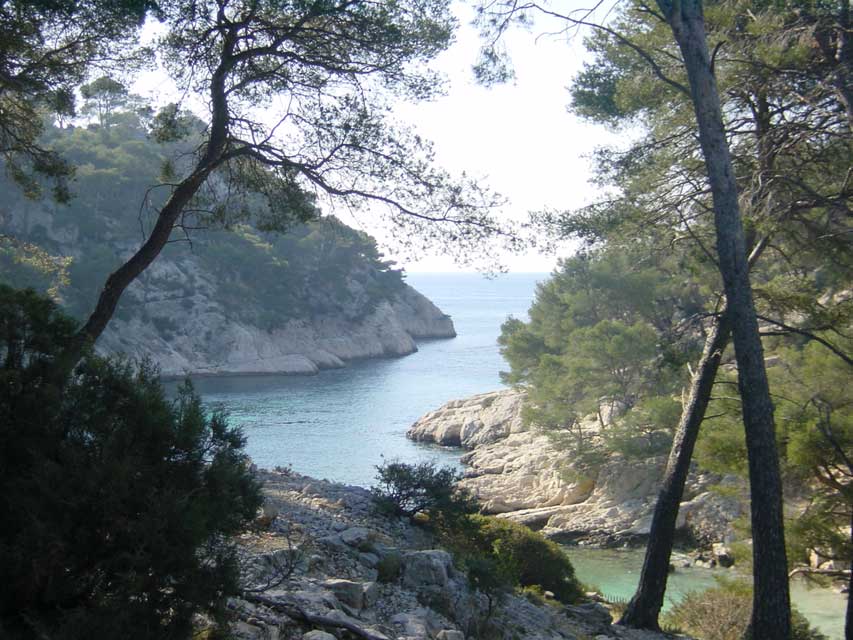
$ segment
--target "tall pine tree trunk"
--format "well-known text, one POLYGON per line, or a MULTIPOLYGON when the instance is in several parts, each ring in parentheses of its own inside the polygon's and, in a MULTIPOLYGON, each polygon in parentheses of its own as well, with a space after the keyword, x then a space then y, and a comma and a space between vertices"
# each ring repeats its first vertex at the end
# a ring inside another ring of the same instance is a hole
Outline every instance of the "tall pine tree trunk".
POLYGON ((790 636, 790 602, 784 541, 782 489, 771 402, 750 282, 746 248, 738 200, 738 192, 722 119, 720 101, 707 45, 701 0, 658 0, 658 4, 669 22, 684 59, 699 131, 700 140, 713 197, 718 259, 727 301, 727 315, 731 328, 738 368, 738 383, 741 397, 749 463, 754 571, 754 589, 752 631, 754 640, 788 640, 790 636))
MULTIPOLYGON (((853 640, 853 557, 851 557, 848 567, 850 571, 850 574, 848 578, 848 598, 845 619, 845 638, 848 640, 853 640)), ((851 548, 853 548, 853 511, 851 511, 850 538, 851 548)))
POLYGON ((654 512, 643 566, 638 587, 619 623, 636 628, 659 630, 658 617, 663 604, 666 587, 678 513, 695 445, 708 403, 722 356, 730 337, 729 324, 724 312, 715 319, 705 342, 703 353, 692 381, 688 399, 683 408, 681 419, 675 434, 664 477, 654 512))

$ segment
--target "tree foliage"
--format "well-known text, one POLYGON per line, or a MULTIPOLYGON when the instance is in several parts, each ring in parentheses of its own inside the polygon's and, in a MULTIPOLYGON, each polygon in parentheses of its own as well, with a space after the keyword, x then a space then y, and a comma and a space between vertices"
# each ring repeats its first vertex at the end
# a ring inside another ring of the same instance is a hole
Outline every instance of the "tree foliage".
POLYGON ((377 467, 377 485, 371 490, 381 506, 390 512, 409 517, 420 514, 441 518, 445 521, 454 521, 467 514, 476 511, 476 503, 468 493, 454 486, 461 478, 461 474, 451 467, 438 467, 432 462, 424 462, 413 465, 400 462, 387 462, 377 467))
POLYGON ((593 464, 604 448, 636 456, 654 455, 665 451, 678 418, 675 398, 684 382, 684 364, 694 357, 700 344, 704 305, 702 287, 679 275, 679 262, 664 254, 654 253, 649 258, 642 243, 629 246, 616 243, 563 260, 551 279, 538 287, 528 323, 513 319, 504 324, 499 341, 510 370, 502 375, 506 381, 525 386, 529 392, 525 418, 543 427, 561 431, 579 462, 588 459, 593 464), (597 415, 598 429, 594 434, 582 426, 584 416, 597 415))
MULTIPOLYGON (((262 207, 254 209, 261 227, 270 231, 316 215, 315 198, 319 192, 348 207, 368 205, 385 212, 403 240, 425 239, 444 246, 447 239, 457 246, 480 249, 481 240, 501 232, 488 210, 498 201, 468 178, 454 179, 434 166, 429 145, 418 136, 393 126, 388 117, 388 96, 422 99, 435 95, 441 84, 425 63, 449 44, 454 24, 446 0, 411 0, 386 4, 367 2, 280 2, 247 0, 196 0, 159 6, 165 33, 157 42, 158 54, 180 89, 208 100, 209 116, 201 142, 185 165, 176 168, 169 192, 142 246, 109 276, 94 308, 62 362, 71 364, 104 330, 126 288, 156 259, 186 215, 209 209, 198 202, 215 202, 214 212, 245 203, 247 194, 259 194, 262 207)), ((182 129, 167 117, 156 119, 167 140, 182 129)), ((167 112, 176 117, 181 111, 172 107, 167 112)))
MULTIPOLYGON (((174 164, 197 143, 201 123, 186 113, 179 114, 183 126, 196 133, 184 141, 159 143, 148 137, 145 119, 138 113, 137 104, 119 104, 110 112, 110 127, 45 128, 45 140, 77 167, 73 200, 61 206, 49 202, 31 203, 7 179, 7 209, 0 222, 0 280, 19 286, 31 286, 56 298, 77 319, 83 320, 93 308, 105 278, 120 265, 120 256, 139 241, 140 227, 150 225, 150 215, 165 199, 164 187, 148 189, 157 183, 166 165, 174 164), (147 192, 144 205, 128 205, 147 192)), ((185 233, 174 238, 192 242, 174 242, 165 248, 165 256, 184 268, 182 278, 141 276, 147 291, 156 290, 158 297, 183 299, 190 304, 199 287, 196 271, 215 287, 208 293, 229 317, 270 330, 283 326, 287 321, 328 314, 357 318, 369 314, 381 300, 392 298, 403 288, 402 273, 383 257, 372 238, 328 216, 278 232, 265 231, 250 223, 261 224, 256 214, 263 209, 262 194, 248 192, 244 202, 218 208, 213 201, 198 210, 185 233), (363 296, 348 285, 353 281, 364 284, 363 296)), ((116 312, 120 318, 146 317, 159 318, 171 312, 150 306, 138 289, 123 299, 116 312)))
POLYGON ((61 201, 68 198, 68 179, 73 174, 72 166, 58 153, 40 140, 43 129, 42 113, 47 112, 65 118, 75 113, 75 90, 82 83, 93 66, 107 68, 139 63, 144 56, 133 46, 146 11, 155 4, 146 0, 85 0, 79 1, 11 0, 0 4, 0 152, 7 172, 32 197, 41 194, 42 186, 39 176, 52 178, 54 196, 61 201))
MULTIPOLYGON (((850 323, 845 292, 851 280, 849 241, 851 212, 849 86, 850 55, 848 3, 805 5, 801 3, 749 3, 735 1, 708 4, 702 21, 702 3, 630 2, 608 15, 607 24, 597 24, 592 13, 565 12, 547 5, 489 2, 482 15, 489 49, 522 11, 563 21, 567 30, 591 26, 586 44, 596 57, 584 67, 571 89, 574 111, 598 123, 632 128, 637 137, 624 147, 599 150, 595 158, 599 184, 608 187, 605 197, 582 210, 538 216, 545 229, 584 239, 589 245, 622 246, 641 236, 655 239, 648 246, 678 254, 689 278, 702 285, 705 313, 724 309, 731 318, 748 306, 736 301, 750 286, 725 284, 729 300, 721 301, 722 283, 710 273, 719 265, 724 272, 746 274, 748 261, 758 315, 764 335, 798 336, 820 344, 849 365, 845 334, 850 323), (720 235, 720 212, 742 212, 745 236, 720 235), (714 124, 717 138, 708 145, 709 116, 719 96, 723 120, 714 124), (732 162, 726 172, 705 162, 714 150, 721 159, 728 148, 732 162), (741 267, 733 270, 730 247, 742 244, 741 267), (697 73, 703 76, 704 97, 697 90, 697 73), (707 38, 712 57, 699 50, 707 38), (721 191, 719 176, 733 177, 721 191), (702 27, 686 37, 684 31, 689 25, 702 27), (723 208, 721 194, 731 196, 723 208), (696 135, 697 116, 701 135, 696 135)), ((553 381, 565 372, 552 366, 550 379, 537 385, 572 404, 574 387, 553 381)), ((744 360, 745 342, 737 349, 741 373, 761 368, 762 357, 753 339, 752 356, 744 360)), ((764 426, 770 423, 769 401, 759 412, 748 410, 750 442, 757 443, 754 416, 761 414, 764 426)), ((776 464, 750 455, 756 476, 776 464)), ((759 386, 748 383, 741 392, 748 402, 756 398, 759 386)), ((774 624, 762 602, 762 624, 774 624)), ((757 538, 779 527, 758 526, 757 538)), ((719 395, 735 396, 728 386, 717 386, 719 395)), ((783 591, 781 587, 765 594, 767 603, 783 591)), ((765 444, 772 441, 772 431, 763 429, 765 444)), ((780 562, 771 562, 774 571, 781 577, 780 562)), ((655 627, 657 614, 645 616, 655 627)), ((769 484, 755 477, 758 489, 769 484)), ((771 504, 767 496, 758 500, 764 506, 771 504)), ((714 322, 704 328, 714 335, 714 322)), ((530 351, 541 345, 529 340, 530 351)))
POLYGON ((185 638, 194 612, 204 611, 221 617, 225 597, 237 590, 236 556, 227 538, 252 520, 260 503, 259 490, 243 453, 244 437, 218 414, 207 417, 190 385, 184 386, 174 401, 166 399, 154 369, 86 356, 71 378, 65 378, 54 362, 76 331, 75 323, 59 311, 54 303, 33 293, 0 285, 0 361, 0 435, 4 444, 0 457, 0 570, 5 578, 0 592, 0 633, 5 637, 83 638, 124 636, 132 638, 185 638))

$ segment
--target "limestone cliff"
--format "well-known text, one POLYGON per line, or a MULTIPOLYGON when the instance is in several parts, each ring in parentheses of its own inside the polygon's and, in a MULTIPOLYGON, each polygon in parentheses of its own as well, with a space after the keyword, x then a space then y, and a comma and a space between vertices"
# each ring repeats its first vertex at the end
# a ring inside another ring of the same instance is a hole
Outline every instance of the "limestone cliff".
MULTIPOLYGON (((452 320, 419 292, 404 283, 396 292, 371 305, 364 301, 365 279, 354 274, 346 284, 351 300, 330 311, 287 320, 273 328, 264 328, 256 322, 235 316, 221 303, 217 292, 222 285, 198 267, 191 255, 179 260, 164 259, 154 263, 148 274, 130 287, 122 304, 145 310, 144 314, 123 314, 116 317, 98 343, 99 351, 149 357, 160 367, 163 376, 202 375, 313 374, 322 369, 341 367, 355 359, 402 356, 418 351, 414 338, 450 338, 456 335, 452 320), (188 273, 195 273, 192 293, 174 296, 169 283, 186 279, 188 273)), ((320 297, 322 291, 307 294, 320 297)))
MULTIPOLYGON (((122 296, 115 315, 97 344, 99 352, 150 358, 166 376, 236 374, 310 374, 360 358, 404 356, 417 350, 415 339, 455 337, 452 320, 426 298, 405 283, 401 272, 381 256, 373 239, 328 216, 280 234, 266 233, 242 224, 226 230, 194 231, 190 242, 172 242, 122 296)), ((69 260, 69 281, 58 288, 62 304, 79 320, 87 318, 109 273, 132 255, 141 240, 138 215, 116 200, 93 206, 99 191, 85 188, 68 209, 50 201, 30 201, 11 191, 7 203, 0 203, 0 241, 5 235, 41 248, 49 254, 69 260)), ((45 290, 52 284, 6 247, 0 245, 0 281, 45 290)), ((184 239, 177 231, 175 240, 184 239)))
MULTIPOLYGON (((524 393, 508 389, 451 402, 424 416, 411 427, 407 436, 416 440, 471 449, 462 459, 468 467, 462 485, 478 496, 486 511, 521 522, 551 537, 563 540, 584 540, 610 544, 642 540, 649 532, 651 517, 666 460, 662 457, 631 461, 614 453, 592 474, 578 472, 567 453, 555 446, 553 438, 524 424, 520 416, 524 393)), ((740 501, 712 491, 712 486, 731 481, 694 469, 689 478, 677 526, 681 532, 700 542, 715 542, 729 537, 731 522, 742 514, 740 501)))

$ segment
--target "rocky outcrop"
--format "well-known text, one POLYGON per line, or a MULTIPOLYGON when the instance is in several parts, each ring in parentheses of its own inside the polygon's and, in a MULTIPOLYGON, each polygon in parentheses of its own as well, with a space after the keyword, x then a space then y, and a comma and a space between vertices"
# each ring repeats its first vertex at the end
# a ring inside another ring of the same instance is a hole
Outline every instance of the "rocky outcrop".
MULTIPOLYGON (((278 374, 314 374, 323 369, 343 367, 346 362, 359 359, 403 356, 418 351, 414 338, 450 338, 456 335, 452 320, 430 301, 410 286, 404 284, 396 295, 380 302, 367 315, 357 314, 354 309, 286 321, 274 329, 266 329, 256 323, 235 318, 218 300, 217 292, 222 284, 200 269, 191 255, 178 260, 162 259, 153 263, 144 277, 130 286, 122 303, 145 310, 145 314, 117 314, 98 343, 99 351, 106 353, 123 353, 133 357, 150 357, 164 376, 278 374), (187 294, 175 295, 172 291, 189 278, 193 280, 193 289, 187 294)), ((355 300, 359 300, 361 283, 354 279, 348 286, 355 300)))
POLYGON ((610 612, 597 601, 566 606, 553 601, 545 605, 511 593, 495 602, 490 615, 487 597, 470 587, 467 577, 451 554, 437 546, 429 533, 403 518, 380 515, 374 507, 372 495, 365 489, 317 480, 291 472, 261 472, 268 516, 273 514, 267 530, 242 536, 239 547, 243 562, 243 583, 248 589, 269 586, 259 592, 248 591, 228 603, 233 616, 232 636, 240 640, 276 639, 329 640, 336 637, 358 637, 376 640, 461 640, 486 637, 492 640, 573 640, 593 637, 599 640, 663 640, 663 635, 612 626, 610 612))
POLYGON ((409 430, 407 435, 414 440, 469 449, 503 439, 512 434, 526 432, 527 428, 521 420, 521 405, 523 393, 509 389, 504 391, 481 394, 467 399, 452 401, 420 418, 409 430))
MULTIPOLYGON (((521 417, 524 394, 516 390, 508 389, 450 402, 418 420, 408 432, 410 438, 451 446, 461 446, 470 450, 461 460, 468 467, 461 485, 479 497, 484 511, 521 522, 555 539, 615 544, 640 541, 649 533, 651 518, 666 460, 662 457, 634 461, 613 453, 593 474, 577 471, 565 450, 556 446, 554 436, 526 427, 521 417)), ((700 543, 715 542, 729 538, 731 522, 741 515, 743 507, 739 500, 721 495, 711 489, 725 480, 713 474, 701 473, 694 469, 689 478, 677 525, 681 533, 700 543)))
MULTIPOLYGON (((318 248, 297 258, 315 266, 302 268, 300 278, 288 289, 290 298, 271 309, 272 296, 262 283, 288 274, 274 265, 292 259, 269 249, 262 236, 248 234, 256 245, 237 239, 238 234, 212 231, 194 235, 194 245, 169 245, 127 289, 97 347, 104 354, 122 353, 135 358, 149 358, 165 376, 267 374, 313 374, 322 369, 341 367, 348 361, 366 358, 397 357, 417 352, 416 339, 455 337, 452 319, 417 291, 381 269, 385 264, 361 255, 343 275, 339 269, 319 278, 315 264, 324 265, 318 248), (242 259, 253 265, 253 270, 240 269, 242 259)), ((103 210, 86 210, 86 216, 74 217, 56 203, 23 199, 12 189, 10 202, 0 204, 0 233, 43 246, 48 253, 72 260, 71 282, 87 284, 63 288, 64 302, 84 318, 110 271, 137 251, 139 240, 135 209, 131 232, 126 227, 126 203, 103 203, 103 210), (92 241, 92 228, 98 228, 98 242, 92 241)), ((317 229, 327 235, 327 244, 334 245, 333 225, 317 229)))

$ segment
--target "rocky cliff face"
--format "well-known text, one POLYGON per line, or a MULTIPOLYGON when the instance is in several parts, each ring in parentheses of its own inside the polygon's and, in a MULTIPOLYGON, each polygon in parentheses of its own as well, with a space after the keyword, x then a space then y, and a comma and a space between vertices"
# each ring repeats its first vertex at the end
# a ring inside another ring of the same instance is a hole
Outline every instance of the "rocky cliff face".
MULTIPOLYGON (((331 217, 278 234, 266 234, 240 224, 232 231, 195 232, 192 244, 170 244, 143 274, 124 293, 109 327, 96 346, 100 352, 150 358, 166 376, 240 374, 311 374, 325 368, 340 367, 353 359, 402 356, 417 351, 415 339, 455 337, 453 321, 430 301, 401 280, 400 274, 381 258, 373 240, 331 217)), ((140 241, 138 213, 115 195, 97 208, 89 201, 100 193, 96 188, 82 189, 71 210, 49 201, 26 200, 11 187, 9 202, 0 203, 0 233, 42 247, 48 254, 71 259, 70 282, 59 289, 63 304, 81 320, 91 311, 106 276, 135 251, 140 241)), ((0 282, 47 288, 17 260, 0 260, 0 282)))
MULTIPOLYGON (((406 284, 399 292, 382 300, 368 313, 356 313, 356 302, 351 303, 352 308, 288 321, 271 330, 233 316, 218 300, 217 291, 221 284, 199 268, 190 255, 180 260, 161 259, 154 263, 144 277, 129 288, 122 303, 132 308, 145 310, 144 314, 121 314, 114 319, 98 343, 99 351, 149 357, 160 367, 163 376, 278 374, 314 374, 323 369, 340 367, 354 359, 403 356, 418 351, 414 338, 450 338, 456 335, 452 320, 425 297, 406 284), (188 273, 193 275, 192 293, 175 295, 168 283, 185 281, 188 273)), ((346 284, 355 302, 359 300, 364 284, 354 278, 346 284)))
POLYGON ((599 640, 663 640, 664 635, 612 626, 610 612, 597 601, 565 606, 555 601, 540 605, 516 594, 508 594, 496 602, 492 611, 485 595, 471 588, 468 580, 451 554, 437 546, 430 534, 407 519, 378 515, 369 490, 317 480, 299 474, 261 471, 258 475, 264 486, 267 530, 242 536, 243 582, 248 587, 269 586, 261 592, 249 592, 228 602, 235 619, 231 632, 239 640, 334 640, 341 637, 358 637, 370 640, 460 640, 482 638, 493 640, 574 640, 593 637, 599 640))
MULTIPOLYGON (((648 534, 659 485, 666 462, 664 457, 630 461, 615 453, 592 476, 576 472, 566 452, 558 449, 551 437, 524 425, 521 416, 524 393, 509 389, 451 402, 417 420, 407 435, 416 440, 471 449, 462 459, 468 468, 461 485, 478 495, 486 511, 521 522, 553 538, 615 544, 642 540, 648 534)), ((722 496, 711 490, 712 486, 729 480, 693 470, 689 478, 677 526, 681 532, 702 543, 715 542, 729 538, 731 522, 741 515, 743 506, 736 499, 722 496)))

